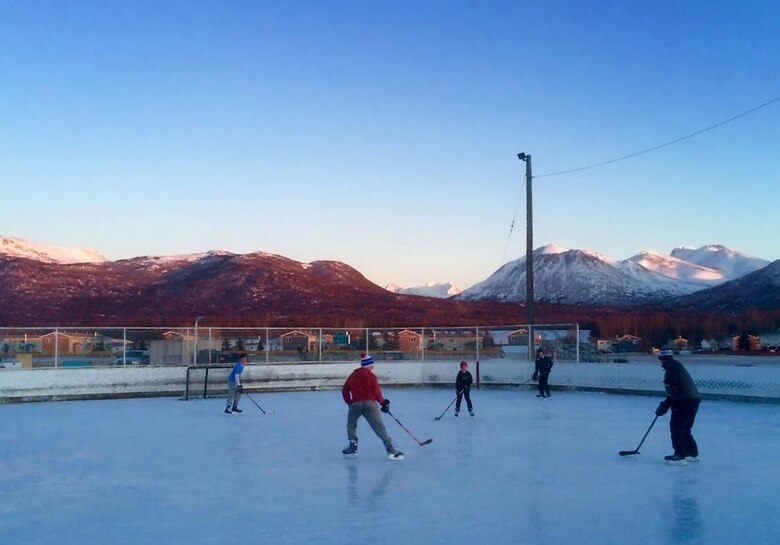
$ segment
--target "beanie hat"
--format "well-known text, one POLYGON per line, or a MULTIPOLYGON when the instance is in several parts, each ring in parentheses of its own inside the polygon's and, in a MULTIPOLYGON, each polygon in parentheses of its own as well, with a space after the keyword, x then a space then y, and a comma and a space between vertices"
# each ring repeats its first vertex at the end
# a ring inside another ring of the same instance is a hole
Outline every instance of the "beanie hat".
POLYGON ((674 355, 672 350, 664 349, 665 350, 661 350, 657 353, 659 358, 672 357, 674 355))
POLYGON ((467 361, 463 360, 460 363, 460 367, 463 368, 469 367, 468 366, 467 361))
POLYGON ((361 357, 361 367, 364 367, 369 366, 374 364, 374 360, 371 356, 366 354, 362 354, 361 357))

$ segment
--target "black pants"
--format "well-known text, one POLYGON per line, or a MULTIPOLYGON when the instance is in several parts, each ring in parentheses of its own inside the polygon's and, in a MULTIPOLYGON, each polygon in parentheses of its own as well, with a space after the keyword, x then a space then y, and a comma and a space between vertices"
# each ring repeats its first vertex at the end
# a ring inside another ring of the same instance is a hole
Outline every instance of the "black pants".
POLYGON ((691 432, 699 406, 701 400, 695 399, 683 399, 672 402, 671 409, 670 428, 672 444, 675 455, 683 457, 694 457, 698 456, 698 447, 696 442, 693 437, 691 432))
POLYGON ((538 387, 540 396, 545 397, 550 397, 550 389, 548 383, 549 373, 540 373, 539 378, 538 387))
POLYGON ((457 393, 455 406, 455 410, 457 413, 460 409, 461 401, 462 397, 466 396, 465 397, 467 405, 469 411, 473 411, 473 406, 470 397, 470 388, 466 388, 461 391, 457 393))

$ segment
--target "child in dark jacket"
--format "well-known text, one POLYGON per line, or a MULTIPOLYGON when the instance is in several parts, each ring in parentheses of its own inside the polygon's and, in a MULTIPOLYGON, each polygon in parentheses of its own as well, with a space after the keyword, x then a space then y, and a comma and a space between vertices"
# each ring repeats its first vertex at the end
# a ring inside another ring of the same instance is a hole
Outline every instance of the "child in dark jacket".
POLYGON ((550 398, 550 390, 548 382, 550 372, 554 364, 553 360, 548 356, 546 356, 544 349, 540 348, 537 351, 537 358, 535 362, 535 370, 531 380, 538 380, 538 385, 539 393, 536 397, 545 398, 550 398))
POLYGON ((468 365, 466 361, 460 361, 460 370, 456 378, 456 393, 455 414, 456 418, 459 414, 462 397, 465 397, 469 413, 472 417, 474 416, 473 405, 470 396, 470 388, 473 381, 472 375, 468 370, 468 365))

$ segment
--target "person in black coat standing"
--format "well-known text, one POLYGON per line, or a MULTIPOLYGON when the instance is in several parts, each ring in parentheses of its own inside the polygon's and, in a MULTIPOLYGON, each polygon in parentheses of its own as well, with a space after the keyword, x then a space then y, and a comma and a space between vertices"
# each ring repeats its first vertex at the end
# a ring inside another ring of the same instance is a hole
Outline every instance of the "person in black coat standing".
POLYGON ((465 396, 467 406, 470 416, 474 417, 473 405, 470 396, 470 388, 474 378, 468 370, 468 365, 466 361, 460 361, 460 370, 456 378, 456 392, 455 417, 459 416, 460 407, 462 398, 465 396))
POLYGON ((672 412, 670 423, 671 440, 674 451, 672 455, 664 456, 668 464, 685 465, 689 462, 698 462, 698 446, 691 432, 700 403, 700 396, 695 384, 689 373, 681 363, 673 358, 672 350, 660 350, 658 357, 665 372, 664 381, 667 396, 659 405, 655 412, 656 416, 662 416, 671 408, 672 412))
POLYGON ((550 397, 550 390, 548 382, 549 375, 554 364, 552 359, 548 356, 545 355, 544 349, 540 348, 537 351, 537 357, 535 363, 535 370, 531 380, 538 381, 539 394, 536 396, 541 398, 550 397))

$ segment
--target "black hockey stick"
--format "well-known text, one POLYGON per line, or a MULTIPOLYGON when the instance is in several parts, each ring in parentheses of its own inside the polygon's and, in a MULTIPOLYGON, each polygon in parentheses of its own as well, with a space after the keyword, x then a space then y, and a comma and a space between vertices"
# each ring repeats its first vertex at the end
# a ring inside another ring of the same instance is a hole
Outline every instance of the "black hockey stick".
POLYGON ((619 453, 620 456, 623 456, 639 454, 639 449, 642 445, 656 421, 658 417, 657 414, 635 450, 621 451, 619 453))
POLYGON ((431 438, 424 441, 421 441, 410 432, 388 409, 386 412, 417 442, 419 446, 424 446, 431 443, 434 440, 431 438))
POLYGON ((273 415, 275 411, 271 411, 267 412, 251 397, 248 393, 244 392, 244 395, 250 399, 255 406, 264 414, 269 415, 273 415))
POLYGON ((449 409, 455 402, 456 401, 458 396, 463 392, 458 392, 453 400, 447 407, 442 414, 437 417, 435 417, 435 420, 440 420, 449 409))

